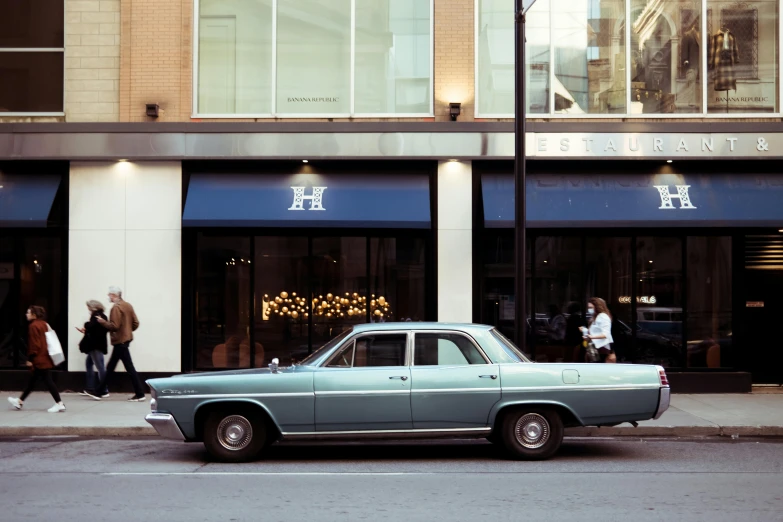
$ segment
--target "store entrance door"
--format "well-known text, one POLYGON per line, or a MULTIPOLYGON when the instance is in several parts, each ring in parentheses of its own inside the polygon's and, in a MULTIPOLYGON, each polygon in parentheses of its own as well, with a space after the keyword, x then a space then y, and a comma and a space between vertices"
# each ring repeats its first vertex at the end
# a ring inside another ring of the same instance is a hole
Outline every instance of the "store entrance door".
POLYGON ((754 384, 783 384, 783 236, 777 236, 750 236, 746 238, 743 311, 742 312, 744 331, 742 346, 738 346, 740 357, 748 357, 747 364, 752 373, 754 384))

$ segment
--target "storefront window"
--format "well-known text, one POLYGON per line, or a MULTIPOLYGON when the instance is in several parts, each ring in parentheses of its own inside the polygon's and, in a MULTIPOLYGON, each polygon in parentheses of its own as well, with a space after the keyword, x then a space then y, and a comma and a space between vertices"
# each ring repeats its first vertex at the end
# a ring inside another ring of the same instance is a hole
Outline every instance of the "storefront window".
POLYGON ((420 238, 371 238, 370 243, 370 288, 371 298, 376 300, 375 308, 371 315, 371 320, 383 322, 392 321, 421 321, 426 317, 425 310, 425 241, 420 238))
POLYGON ((292 357, 303 359, 308 353, 308 341, 309 309, 307 305, 308 285, 308 239, 304 237, 264 237, 255 238, 254 266, 255 276, 255 311, 254 366, 259 367, 266 366, 274 357, 284 362, 292 357))
POLYGON ((702 113, 702 76, 701 72, 702 54, 701 2, 697 0, 633 0, 631 7, 631 104, 629 112, 633 114, 702 113))
POLYGON ((430 46, 432 41, 429 2, 417 0, 356 0, 355 59, 355 112, 361 114, 419 114, 431 112, 430 103, 431 98, 430 83, 432 65, 430 46))
POLYGON ((779 23, 779 2, 775 0, 752 0, 741 2, 731 2, 707 0, 708 102, 708 113, 748 113, 771 112, 778 110, 779 23))
POLYGON ((625 16, 625 0, 552 0, 552 12, 557 13, 552 19, 552 36, 554 44, 555 101, 554 112, 560 114, 614 114, 626 112, 625 16))
POLYGON ((682 365, 683 310, 682 305, 683 290, 682 247, 682 239, 678 237, 638 237, 637 242, 635 291, 636 307, 636 347, 633 359, 636 363, 657 364, 667 367, 678 367, 682 365))
MULTIPOLYGON (((480 11, 476 14, 479 18, 477 38, 478 57, 477 64, 477 78, 479 113, 483 115, 508 115, 514 113, 515 103, 514 5, 514 0, 481 0, 477 3, 480 11)), ((550 0, 539 0, 529 11, 526 18, 526 91, 527 111, 531 114, 544 114, 549 112, 550 40, 550 0)))
POLYGON ((18 316, 17 301, 14 296, 14 253, 12 236, 0 235, 0 367, 11 367, 15 365, 15 350, 19 349, 17 338, 16 327, 20 320, 18 316))
POLYGON ((197 365, 201 368, 250 368, 250 279, 252 267, 249 237, 216 237, 200 234, 198 239, 196 297, 196 337, 197 365))
POLYGON ((431 115, 431 41, 431 2, 408 0, 355 0, 203 0, 199 0, 198 91, 196 112, 203 115, 295 115, 412 114, 431 115))
POLYGON ((575 360, 582 338, 579 327, 584 325, 582 310, 583 306, 582 265, 582 241, 581 237, 557 236, 544 236, 536 238, 534 294, 536 303, 535 310, 535 346, 536 360, 540 362, 559 362, 575 360))
POLYGON ((731 260, 732 244, 731 237, 687 237, 687 244, 687 331, 688 335, 687 350, 687 367, 703 367, 714 368, 730 366, 729 359, 732 346, 733 329, 732 320, 732 264, 731 260))

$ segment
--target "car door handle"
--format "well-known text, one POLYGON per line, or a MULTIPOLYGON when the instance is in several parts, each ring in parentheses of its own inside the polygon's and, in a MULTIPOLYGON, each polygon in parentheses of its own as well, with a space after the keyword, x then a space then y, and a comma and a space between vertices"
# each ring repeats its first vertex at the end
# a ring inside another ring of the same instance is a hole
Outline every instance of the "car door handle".
POLYGON ((478 377, 483 378, 490 378, 494 380, 497 379, 497 375, 481 375, 478 377))
POLYGON ((390 376, 389 379, 399 379, 403 381, 405 381, 409 378, 406 376, 390 376))

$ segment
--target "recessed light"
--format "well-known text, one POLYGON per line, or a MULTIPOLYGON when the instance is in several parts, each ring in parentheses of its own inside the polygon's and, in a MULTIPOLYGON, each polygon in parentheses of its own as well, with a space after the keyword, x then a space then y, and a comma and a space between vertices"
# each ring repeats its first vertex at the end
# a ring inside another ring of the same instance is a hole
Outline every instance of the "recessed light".
MULTIPOLYGON (((783 233, 783 229, 779 229, 779 233, 783 233)), ((1 189, 3 187, 1 186, 0 186, 1 189)))
POLYGON ((671 164, 673 161, 671 160, 667 160, 667 163, 671 164))
POLYGON ((119 159, 116 161, 121 162, 126 162, 129 160, 127 159, 119 159))
POLYGON ((302 162, 305 163, 309 163, 309 160, 305 159, 303 159, 302 162))
POLYGON ((653 262, 653 260, 650 260, 649 263, 652 264, 653 262))

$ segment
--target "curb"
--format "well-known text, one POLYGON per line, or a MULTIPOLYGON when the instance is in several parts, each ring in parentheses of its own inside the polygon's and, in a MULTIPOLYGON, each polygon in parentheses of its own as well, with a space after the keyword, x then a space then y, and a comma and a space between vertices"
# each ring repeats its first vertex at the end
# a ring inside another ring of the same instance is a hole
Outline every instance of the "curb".
MULTIPOLYGON (((629 427, 594 427, 566 428, 565 437, 673 437, 688 438, 711 437, 783 437, 783 426, 640 426, 636 428, 629 427)), ((150 426, 131 426, 117 427, 83 426, 0 426, 0 437, 61 436, 94 437, 135 437, 158 436, 156 431, 150 426)))

